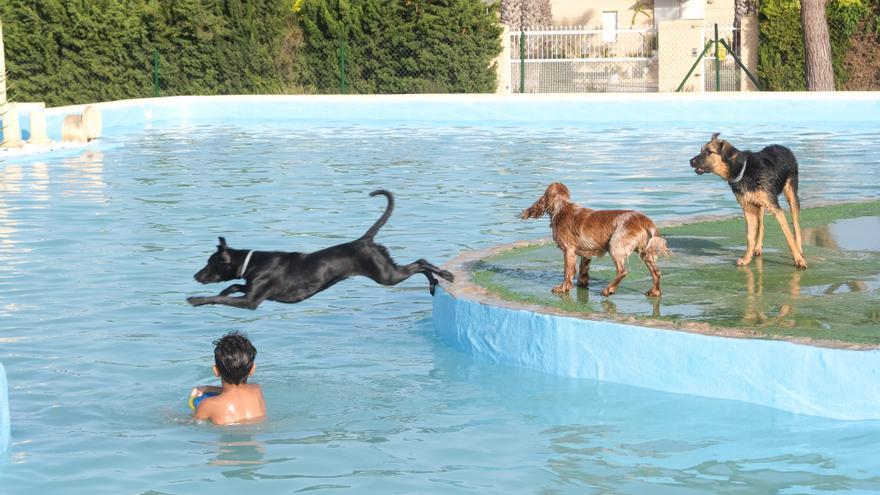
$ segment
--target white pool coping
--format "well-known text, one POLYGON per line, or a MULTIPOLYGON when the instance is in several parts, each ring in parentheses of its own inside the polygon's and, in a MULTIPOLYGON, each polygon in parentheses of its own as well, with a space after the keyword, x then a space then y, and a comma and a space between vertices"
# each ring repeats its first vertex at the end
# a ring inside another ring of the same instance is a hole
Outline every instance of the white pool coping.
MULTIPOLYGON (((119 130, 144 129, 162 125, 221 124, 230 121, 342 122, 348 124, 365 124, 379 122, 461 123, 494 125, 667 124, 675 122, 709 126, 706 132, 714 132, 724 125, 748 123, 769 123, 784 126, 810 123, 877 122, 880 115, 880 95, 876 92, 782 93, 753 92, 749 93, 649 93, 476 95, 472 94, 435 95, 249 95, 227 96, 179 96, 123 100, 92 104, 101 111, 105 136, 119 130)), ((61 124, 65 115, 82 112, 86 104, 45 109, 49 138, 59 141, 61 124)), ((27 139, 29 133, 29 112, 38 107, 22 106, 19 112, 20 125, 27 139)))

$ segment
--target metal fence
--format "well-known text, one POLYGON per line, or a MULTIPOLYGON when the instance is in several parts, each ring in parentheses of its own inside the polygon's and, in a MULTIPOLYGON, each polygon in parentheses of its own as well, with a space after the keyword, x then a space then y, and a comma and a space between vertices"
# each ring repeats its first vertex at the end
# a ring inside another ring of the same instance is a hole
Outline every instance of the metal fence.
POLYGON ((558 27, 510 33, 509 39, 511 58, 511 91, 517 93, 649 92, 657 91, 657 35, 654 29, 632 29, 614 30, 567 27, 558 27))
MULTIPOLYGON (((704 76, 701 90, 705 92, 724 91, 740 91, 743 77, 742 71, 726 48, 719 43, 716 50, 714 42, 703 58, 703 72, 704 76), (716 71, 716 59, 719 63, 716 71)), ((739 36, 739 29, 732 26, 722 26, 718 25, 718 33, 719 39, 724 39, 731 48, 738 49, 740 44, 733 41, 739 36)), ((701 31, 702 46, 715 39, 714 26, 704 26, 701 31)))

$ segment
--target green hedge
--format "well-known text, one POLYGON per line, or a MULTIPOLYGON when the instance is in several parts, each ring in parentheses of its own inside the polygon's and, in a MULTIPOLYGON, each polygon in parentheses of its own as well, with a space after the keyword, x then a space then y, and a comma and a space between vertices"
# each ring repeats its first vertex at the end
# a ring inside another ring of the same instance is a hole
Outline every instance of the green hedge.
POLYGON ((288 0, 41 0, 4 0, 0 5, 0 17, 3 21, 7 66, 12 87, 10 93, 17 101, 45 101, 49 106, 153 96, 153 50, 159 53, 162 95, 258 93, 283 91, 292 85, 291 78, 280 71, 286 56, 281 51, 286 17, 292 17, 288 0))
MULTIPOLYGON (((759 48, 758 75, 768 90, 785 91, 802 91, 806 89, 803 38, 800 20, 800 0, 762 0, 759 9, 759 18, 761 38, 759 48)), ((843 57, 850 46, 850 38, 869 10, 861 0, 831 0, 826 7, 826 15, 828 20, 836 88, 847 80, 848 76, 843 57)))
POLYGON ((311 91, 322 93, 435 93, 494 92, 496 85, 495 66, 491 63, 501 50, 501 29, 496 15, 479 0, 299 0, 294 7, 304 34, 302 84, 311 91))
POLYGON ((161 95, 212 94, 340 93, 339 51, 342 44, 346 53, 348 90, 355 93, 490 92, 495 89, 495 74, 491 62, 500 50, 498 16, 477 0, 297 0, 217 0, 1 0, 0 14, 3 24, 11 98, 17 101, 44 101, 50 106, 153 96, 153 54, 158 52, 161 95))

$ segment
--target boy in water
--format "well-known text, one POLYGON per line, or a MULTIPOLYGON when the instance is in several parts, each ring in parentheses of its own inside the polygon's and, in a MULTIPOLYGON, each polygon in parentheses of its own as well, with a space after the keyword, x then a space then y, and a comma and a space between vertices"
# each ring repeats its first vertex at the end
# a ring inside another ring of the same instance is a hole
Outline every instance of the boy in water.
POLYGON ((215 359, 213 373, 221 379, 221 386, 200 386, 193 389, 191 395, 195 399, 202 397, 198 402, 193 415, 196 419, 209 420, 216 424, 221 425, 257 419, 265 416, 266 410, 261 387, 257 384, 247 384, 247 378, 254 373, 256 349, 244 335, 234 331, 213 342, 215 359))

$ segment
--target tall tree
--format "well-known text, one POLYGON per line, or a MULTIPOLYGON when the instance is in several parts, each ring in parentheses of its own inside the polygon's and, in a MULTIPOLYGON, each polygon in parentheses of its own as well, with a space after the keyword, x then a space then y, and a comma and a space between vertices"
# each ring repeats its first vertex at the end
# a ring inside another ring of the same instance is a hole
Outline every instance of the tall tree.
POLYGON ((830 39, 825 9, 826 0, 801 0, 801 23, 803 31, 804 49, 804 63, 806 83, 808 91, 834 91, 834 74, 832 62, 832 56, 830 39))

